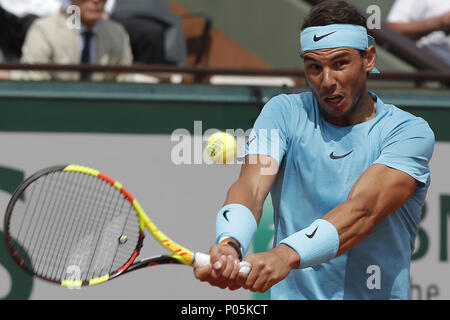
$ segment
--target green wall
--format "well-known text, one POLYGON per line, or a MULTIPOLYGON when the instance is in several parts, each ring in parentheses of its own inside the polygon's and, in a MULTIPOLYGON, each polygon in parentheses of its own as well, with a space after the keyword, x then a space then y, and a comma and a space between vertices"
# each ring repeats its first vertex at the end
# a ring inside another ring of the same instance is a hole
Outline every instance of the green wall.
MULTIPOLYGON (((251 128, 262 106, 262 101, 266 101, 276 94, 287 92, 284 88, 192 85, 155 85, 100 83, 85 84, 81 83, 11 82, 0 82, 0 131, 10 131, 89 132, 118 133, 144 133, 167 134, 179 128, 185 128, 193 132, 193 121, 202 120, 204 129, 210 128, 225 129, 241 128, 245 130, 251 128)), ((435 131, 437 138, 441 140, 450 140, 450 129, 446 122, 450 117, 450 91, 424 90, 413 89, 407 90, 384 89, 375 91, 385 103, 391 103, 420 116, 424 117, 435 131)), ((288 90, 297 93, 308 89, 307 88, 292 88, 288 90)))

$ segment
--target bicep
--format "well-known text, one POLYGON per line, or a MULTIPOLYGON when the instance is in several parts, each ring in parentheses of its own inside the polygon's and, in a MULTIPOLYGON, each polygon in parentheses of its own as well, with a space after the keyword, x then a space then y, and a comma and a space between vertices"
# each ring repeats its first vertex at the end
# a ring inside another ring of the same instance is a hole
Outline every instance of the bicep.
POLYGON ((406 202, 413 193, 417 186, 417 181, 410 175, 402 171, 380 164, 374 164, 365 171, 353 186, 348 196, 348 200, 360 199, 364 202, 365 206, 372 206, 372 214, 381 219, 393 212, 406 202))
POLYGON ((380 164, 374 164, 365 171, 356 182, 349 193, 347 200, 326 214, 323 218, 333 224, 338 231, 339 237, 339 246, 338 255, 342 254, 355 246, 371 233, 380 221, 395 211, 405 203, 415 191, 418 182, 410 175, 402 171, 380 164))

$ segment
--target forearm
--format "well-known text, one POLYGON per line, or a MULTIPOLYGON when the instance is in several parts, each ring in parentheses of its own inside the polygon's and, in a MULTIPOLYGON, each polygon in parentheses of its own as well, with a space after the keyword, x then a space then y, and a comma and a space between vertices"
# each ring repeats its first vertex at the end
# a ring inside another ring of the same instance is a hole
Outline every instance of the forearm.
POLYGON ((417 40, 426 35, 434 31, 443 30, 443 26, 441 21, 441 17, 434 17, 424 20, 415 22, 405 23, 395 23, 389 22, 388 25, 390 28, 414 40, 417 40))
POLYGON ((320 219, 315 220, 311 225, 289 236, 281 241, 281 244, 285 244, 294 250, 299 255, 299 262, 298 267, 303 268, 310 267, 322 263, 327 262, 337 256, 346 252, 355 246, 371 233, 377 224, 383 218, 379 211, 373 210, 369 203, 374 203, 365 198, 358 197, 349 199, 336 207, 320 219))
POLYGON ((232 185, 228 191, 225 202, 225 205, 235 203, 241 204, 245 206, 254 214, 255 220, 259 223, 260 218, 262 213, 263 204, 264 200, 258 199, 257 196, 258 192, 257 187, 253 187, 252 184, 242 179, 240 179, 232 185))
POLYGON ((252 241, 248 239, 242 243, 242 239, 248 238, 241 236, 246 235, 253 230, 255 232, 262 213, 262 203, 256 199, 254 187, 244 179, 239 179, 229 189, 224 206, 219 213, 216 222, 216 233, 221 234, 218 225, 223 225, 223 215, 227 211, 232 211, 227 213, 227 222, 223 227, 229 228, 231 223, 239 229, 244 225, 248 228, 248 231, 233 231, 236 235, 235 237, 231 236, 229 232, 225 232, 225 235, 216 238, 217 243, 224 244, 228 244, 229 241, 233 242, 242 250, 242 254, 244 254, 248 248, 248 242, 252 241), (237 213, 240 217, 235 217, 237 213), (222 220, 222 224, 218 222, 222 220), (238 236, 240 233, 241 237, 238 236))
MULTIPOLYGON (((251 164, 247 161, 243 166, 239 178, 229 189, 226 198, 224 206, 221 211, 226 209, 229 205, 236 207, 238 216, 232 214, 231 218, 236 218, 239 222, 231 227, 239 229, 242 227, 247 231, 242 230, 248 237, 249 232, 253 232, 259 223, 262 213, 263 206, 276 175, 265 175, 261 174, 261 168, 268 163, 273 166, 274 160, 266 156, 258 156, 256 163, 251 164), (242 219, 246 219, 247 223, 244 227, 242 219), (254 216, 250 220, 249 216, 254 216)), ((230 220, 225 225, 230 226, 230 220)), ((220 211, 217 218, 221 218, 220 211)), ((222 221, 219 219, 215 223, 222 221)), ((217 231, 217 223, 216 225, 216 233, 217 231)), ((225 233, 230 234, 230 232, 225 233)))
POLYGON ((271 175, 261 174, 267 166, 274 167, 278 167, 275 160, 268 156, 257 156, 256 163, 250 163, 248 157, 246 157, 246 162, 243 166, 238 180, 229 188, 226 198, 225 204, 237 203, 245 205, 253 214, 258 224, 262 213, 262 209, 266 198, 275 179, 276 173, 271 175))
POLYGON ((339 247, 336 256, 338 256, 353 248, 367 236, 371 233, 380 220, 374 213, 374 211, 366 205, 365 201, 357 198, 348 200, 338 206, 326 214, 323 218, 334 225, 338 232, 339 238, 339 247))

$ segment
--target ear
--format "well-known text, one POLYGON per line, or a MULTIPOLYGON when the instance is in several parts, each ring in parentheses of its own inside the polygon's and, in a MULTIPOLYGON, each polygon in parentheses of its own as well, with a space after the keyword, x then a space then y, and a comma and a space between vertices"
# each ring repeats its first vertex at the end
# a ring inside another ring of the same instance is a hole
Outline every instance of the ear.
POLYGON ((368 72, 374 68, 375 66, 377 53, 376 55, 376 47, 373 45, 366 49, 366 54, 364 57, 364 63, 366 72, 368 72))

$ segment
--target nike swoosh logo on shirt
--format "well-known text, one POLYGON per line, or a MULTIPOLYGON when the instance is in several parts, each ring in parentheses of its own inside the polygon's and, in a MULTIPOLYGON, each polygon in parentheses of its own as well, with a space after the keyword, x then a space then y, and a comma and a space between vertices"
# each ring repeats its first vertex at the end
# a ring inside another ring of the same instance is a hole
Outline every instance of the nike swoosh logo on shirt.
POLYGON ((354 151, 352 150, 346 154, 339 156, 334 155, 334 152, 331 152, 330 154, 330 158, 333 159, 341 159, 346 157, 352 153, 354 151))
POLYGON ((253 136, 255 137, 251 137, 253 138, 247 142, 248 147, 256 138, 256 136, 253 136))
POLYGON ((335 33, 336 31, 320 36, 314 35, 314 39, 313 37, 314 42, 317 42, 326 37, 330 35, 335 33))

